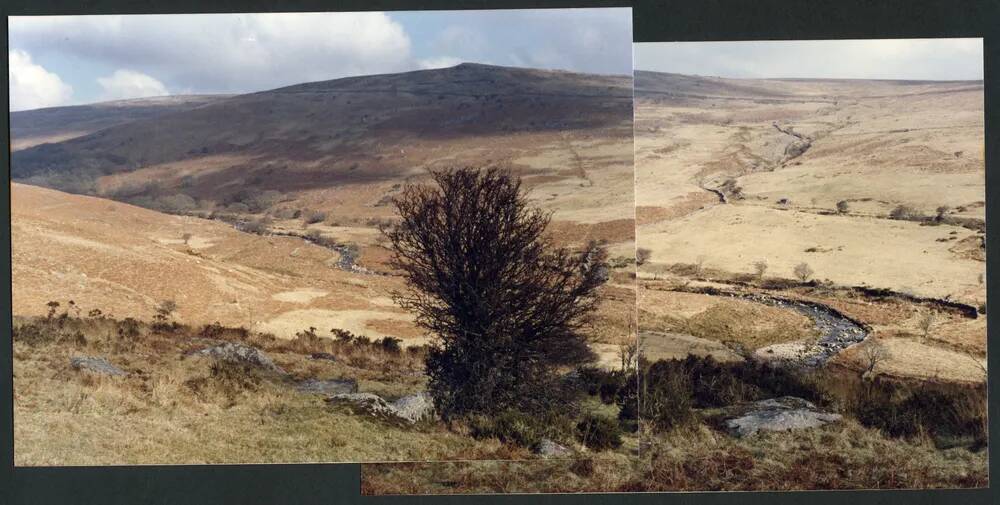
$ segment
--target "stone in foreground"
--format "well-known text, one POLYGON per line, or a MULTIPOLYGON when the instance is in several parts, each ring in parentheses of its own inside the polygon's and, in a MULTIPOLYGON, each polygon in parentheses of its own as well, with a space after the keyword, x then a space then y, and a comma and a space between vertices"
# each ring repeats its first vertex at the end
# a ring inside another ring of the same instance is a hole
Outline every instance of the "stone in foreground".
POLYGON ((344 406, 354 414, 367 415, 387 422, 411 425, 425 419, 431 419, 435 417, 432 401, 427 393, 419 393, 403 397, 396 401, 391 403, 379 396, 371 393, 343 393, 330 396, 325 400, 329 404, 335 406, 344 406))
POLYGON ((265 354, 256 348, 238 343, 228 342, 223 344, 198 351, 197 354, 212 357, 219 360, 233 363, 250 365, 283 374, 285 372, 278 366, 265 354))
POLYGON ((423 420, 430 420, 436 417, 433 401, 430 395, 425 392, 421 392, 400 398, 391 404, 396 410, 397 415, 414 423, 423 420))
POLYGON ((342 380, 338 380, 334 379, 330 380, 308 379, 297 384, 297 389, 302 392, 329 395, 348 393, 357 393, 358 389, 357 381, 352 379, 342 380))
POLYGON ((785 431, 819 427, 832 422, 838 422, 841 418, 840 414, 828 413, 817 410, 813 404, 800 398, 787 396, 755 402, 740 416, 727 420, 726 425, 733 434, 739 437, 751 436, 761 431, 785 431))
POLYGON ((536 453, 544 457, 551 458, 567 457, 571 455, 571 450, 547 438, 543 438, 539 443, 535 450, 536 453))
POLYGON ((123 376, 128 374, 103 358, 91 357, 75 357, 70 360, 70 364, 73 369, 79 370, 83 370, 109 376, 123 376))

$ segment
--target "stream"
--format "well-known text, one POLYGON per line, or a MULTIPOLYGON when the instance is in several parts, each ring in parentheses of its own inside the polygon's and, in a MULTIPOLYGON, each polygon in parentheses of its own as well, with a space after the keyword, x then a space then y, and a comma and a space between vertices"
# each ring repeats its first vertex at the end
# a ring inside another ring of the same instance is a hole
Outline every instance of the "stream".
POLYGON ((847 347, 862 342, 868 335, 868 330, 861 324, 845 316, 832 308, 816 303, 791 300, 758 294, 747 294, 723 293, 723 295, 755 302, 777 307, 793 309, 813 320, 815 328, 821 333, 815 345, 805 349, 792 363, 805 367, 815 368, 820 367, 847 347))

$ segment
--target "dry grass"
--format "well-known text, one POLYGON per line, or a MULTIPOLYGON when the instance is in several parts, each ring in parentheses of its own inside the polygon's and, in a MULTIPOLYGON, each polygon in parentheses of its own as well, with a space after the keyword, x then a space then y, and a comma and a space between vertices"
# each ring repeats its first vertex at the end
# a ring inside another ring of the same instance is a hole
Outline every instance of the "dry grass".
MULTIPOLYGON (((535 457, 526 449, 505 445, 494 439, 475 440, 458 427, 452 431, 438 424, 424 424, 409 428, 393 426, 326 407, 322 397, 296 391, 293 380, 357 378, 360 391, 376 393, 390 399, 425 389, 420 348, 399 353, 385 352, 373 345, 355 345, 303 334, 291 341, 231 328, 202 330, 183 327, 160 334, 141 324, 137 336, 120 337, 115 320, 67 318, 62 328, 45 333, 48 337, 27 343, 19 330, 14 346, 15 464, 20 465, 225 464, 329 462, 518 459, 535 457), (290 374, 286 377, 228 366, 185 353, 225 340, 240 341, 262 349, 290 374), (124 377, 107 377, 71 370, 68 360, 75 356, 102 356, 129 373, 124 377), (330 352, 337 361, 309 359, 313 352, 330 352)), ((19 317, 16 325, 20 328, 29 321, 19 317)))
POLYGON ((814 325, 808 317, 793 311, 736 300, 719 300, 706 308, 688 317, 681 316, 657 315, 640 308, 640 328, 644 331, 653 331, 681 333, 708 340, 723 342, 735 342, 752 350, 778 343, 803 340, 815 335, 814 325))
POLYGON ((780 433, 769 433, 744 439, 736 439, 701 424, 660 434, 647 433, 648 447, 641 458, 629 461, 603 460, 584 460, 399 464, 368 464, 362 466, 362 492, 367 495, 418 494, 691 491, 736 491, 836 489, 877 489, 983 487, 987 485, 987 451, 975 453, 962 449, 938 450, 927 440, 903 441, 883 437, 878 431, 864 428, 851 420, 819 429, 780 433))
POLYGON ((987 484, 987 457, 985 451, 975 453, 962 449, 940 451, 927 441, 908 442, 886 438, 874 430, 863 428, 850 420, 820 429, 764 434, 744 439, 735 439, 703 427, 668 433, 651 439, 650 466, 637 483, 636 490, 659 491, 702 490, 772 490, 982 487, 987 484))

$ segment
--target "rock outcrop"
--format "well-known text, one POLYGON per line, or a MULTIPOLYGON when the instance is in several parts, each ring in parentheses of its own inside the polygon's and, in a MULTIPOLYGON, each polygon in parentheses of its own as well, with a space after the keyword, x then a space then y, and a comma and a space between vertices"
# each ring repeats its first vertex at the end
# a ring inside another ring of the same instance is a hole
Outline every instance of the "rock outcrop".
POLYGON ((573 454, 571 450, 547 438, 543 438, 535 449, 535 452, 540 455, 547 458, 552 458, 567 457, 573 454))
POLYGON ((258 349, 239 343, 228 342, 223 344, 198 351, 195 354, 214 358, 218 360, 232 363, 243 364, 261 368, 278 373, 285 374, 284 370, 274 363, 268 356, 258 349))
POLYGON ((327 398, 326 402, 330 405, 344 407, 355 414, 371 416, 380 420, 398 424, 411 425, 423 420, 430 420, 436 417, 433 404, 429 395, 424 392, 402 397, 394 402, 389 402, 376 394, 355 392, 335 394, 327 398))
POLYGON ((316 379, 308 379, 298 383, 295 388, 302 392, 329 395, 349 393, 357 393, 358 389, 357 381, 352 379, 341 380, 335 379, 326 380, 316 379))
POLYGON ((73 369, 86 371, 109 376, 123 376, 128 374, 124 371, 103 358, 95 357, 75 357, 70 360, 70 365, 73 369))
POLYGON ((785 431, 818 427, 830 423, 840 421, 841 415, 819 411, 812 403, 800 398, 787 396, 755 402, 744 408, 742 414, 727 420, 726 425, 731 433, 739 437, 751 436, 761 431, 785 431))

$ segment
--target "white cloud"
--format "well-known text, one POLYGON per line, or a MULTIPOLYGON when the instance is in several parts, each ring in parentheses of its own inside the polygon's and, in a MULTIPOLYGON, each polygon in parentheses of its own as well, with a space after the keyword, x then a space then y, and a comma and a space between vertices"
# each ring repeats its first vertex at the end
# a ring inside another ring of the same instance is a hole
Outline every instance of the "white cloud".
POLYGON ((33 62, 29 53, 21 50, 9 50, 9 96, 10 110, 22 110, 63 105, 69 102, 73 92, 72 87, 63 82, 57 74, 48 71, 41 66, 33 62))
POLYGON ((462 63, 462 59, 449 56, 443 56, 441 57, 419 60, 418 63, 419 68, 424 69, 434 69, 451 67, 462 63))
POLYGON ((409 39, 401 26, 384 13, 300 13, 98 16, 15 17, 9 18, 9 36, 12 43, 33 51, 50 51, 117 68, 129 68, 157 76, 171 89, 195 89, 201 92, 235 92, 267 89, 281 86, 353 75, 398 71, 413 68, 409 39))
POLYGON ((653 70, 678 73, 741 78, 783 77, 958 80, 983 78, 983 50, 982 39, 882 39, 874 40, 751 41, 729 42, 681 42, 636 44, 635 53, 636 68, 640 70, 653 70))
POLYGON ((463 61, 563 69, 584 72, 628 74, 631 70, 631 10, 619 9, 556 9, 522 10, 233 14, 202 14, 9 17, 9 45, 60 63, 67 69, 62 77, 77 88, 77 99, 96 100, 113 96, 131 96, 139 92, 115 93, 94 85, 94 79, 120 68, 155 77, 165 89, 177 93, 242 93, 349 76, 386 73, 450 66, 463 61))
MULTIPOLYGON (((632 70, 632 51, 631 10, 626 8, 583 9, 519 9, 488 11, 461 11, 448 13, 432 21, 447 22, 439 31, 428 36, 427 47, 437 55, 446 55, 470 62, 495 62, 495 64, 601 73, 630 74, 632 70)), ((433 18, 434 12, 420 15, 433 18)))
POLYGON ((103 90, 100 100, 117 100, 168 95, 169 93, 163 83, 148 75, 131 70, 119 69, 109 76, 96 79, 103 90))

